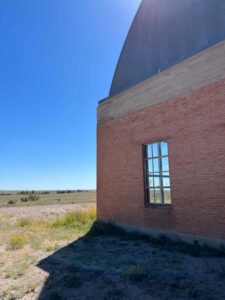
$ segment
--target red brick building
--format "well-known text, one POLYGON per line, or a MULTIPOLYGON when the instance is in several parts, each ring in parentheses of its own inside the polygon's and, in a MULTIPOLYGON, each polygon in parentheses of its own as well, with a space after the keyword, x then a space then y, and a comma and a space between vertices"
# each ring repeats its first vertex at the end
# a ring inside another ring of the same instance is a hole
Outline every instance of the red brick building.
POLYGON ((109 97, 99 103, 97 139, 98 152, 97 159, 97 197, 98 219, 124 225, 148 230, 153 234, 166 233, 171 236, 220 242, 225 240, 225 1, 197 0, 143 0, 132 25, 121 54, 114 77, 109 97))

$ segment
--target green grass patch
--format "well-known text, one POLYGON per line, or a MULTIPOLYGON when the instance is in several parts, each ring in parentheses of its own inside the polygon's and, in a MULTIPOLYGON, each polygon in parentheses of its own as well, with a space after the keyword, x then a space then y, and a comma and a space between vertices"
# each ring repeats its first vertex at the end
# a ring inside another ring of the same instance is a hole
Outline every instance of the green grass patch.
POLYGON ((21 234, 18 234, 11 236, 9 241, 9 245, 12 250, 15 250, 23 248, 27 243, 28 245, 29 240, 28 236, 21 234))
POLYGON ((67 228, 73 228, 77 229, 84 228, 88 226, 92 225, 96 218, 96 209, 94 208, 90 208, 85 210, 80 210, 73 212, 67 213, 64 217, 60 218, 51 222, 50 222, 49 226, 52 228, 58 228, 62 227, 67 228))

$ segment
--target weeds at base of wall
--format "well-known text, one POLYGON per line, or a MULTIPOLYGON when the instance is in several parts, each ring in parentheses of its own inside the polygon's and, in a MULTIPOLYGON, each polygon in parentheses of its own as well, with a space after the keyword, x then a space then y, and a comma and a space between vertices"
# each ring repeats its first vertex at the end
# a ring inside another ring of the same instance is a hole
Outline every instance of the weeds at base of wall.
POLYGON ((165 235, 161 234, 157 237, 154 237, 149 234, 144 233, 139 231, 127 231, 119 226, 112 222, 106 222, 96 221, 93 225, 89 233, 89 234, 94 235, 113 235, 120 236, 126 239, 131 240, 140 240, 149 243, 153 244, 158 247, 162 247, 166 250, 174 249, 173 250, 181 253, 196 257, 225 257, 225 248, 222 244, 219 249, 215 249, 206 245, 201 245, 197 239, 192 244, 179 240, 175 241, 169 238, 165 235))

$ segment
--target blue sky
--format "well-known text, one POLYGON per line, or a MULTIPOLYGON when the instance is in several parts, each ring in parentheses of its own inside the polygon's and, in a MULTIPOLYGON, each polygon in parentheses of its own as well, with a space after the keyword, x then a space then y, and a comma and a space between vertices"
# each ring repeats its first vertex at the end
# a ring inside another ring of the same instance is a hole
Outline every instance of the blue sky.
POLYGON ((131 22, 141 0, 0 0, 0 7, 0 116, 0 189, 59 189, 96 188, 96 112, 97 102, 108 95, 112 78, 118 58, 131 22))

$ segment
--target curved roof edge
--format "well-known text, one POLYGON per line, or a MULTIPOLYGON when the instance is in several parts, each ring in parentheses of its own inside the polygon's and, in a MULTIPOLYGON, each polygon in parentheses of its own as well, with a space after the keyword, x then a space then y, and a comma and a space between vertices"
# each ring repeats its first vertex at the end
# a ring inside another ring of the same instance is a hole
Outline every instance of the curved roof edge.
POLYGON ((129 31, 118 61, 111 87, 109 96, 112 97, 142 82, 164 70, 165 70, 178 63, 225 39, 225 0, 142 0, 133 22, 129 31))

